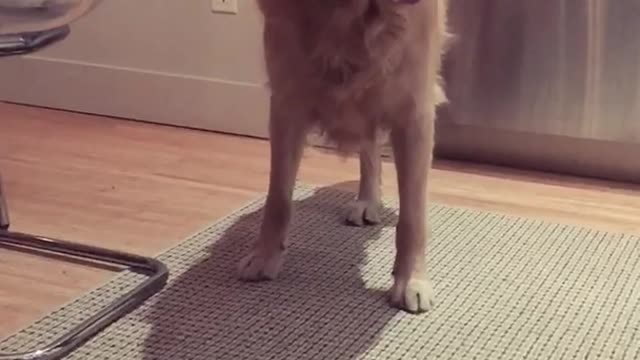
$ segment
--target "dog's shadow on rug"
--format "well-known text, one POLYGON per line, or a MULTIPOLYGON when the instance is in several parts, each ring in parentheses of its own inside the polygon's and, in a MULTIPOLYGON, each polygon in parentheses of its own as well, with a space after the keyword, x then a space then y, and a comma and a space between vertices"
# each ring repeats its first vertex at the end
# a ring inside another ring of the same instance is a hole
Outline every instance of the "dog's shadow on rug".
POLYGON ((397 220, 394 209, 382 209, 382 224, 361 228, 347 226, 344 222, 345 205, 354 197, 353 193, 344 191, 345 184, 302 191, 304 197, 295 202, 295 211, 291 229, 291 246, 281 275, 275 282, 245 283, 238 280, 235 271, 237 261, 247 252, 259 229, 262 216, 262 208, 243 215, 231 223, 219 233, 212 233, 210 246, 196 252, 197 264, 191 265, 185 262, 183 271, 175 265, 174 276, 163 292, 152 300, 146 313, 149 328, 142 350, 144 360, 229 359, 352 359, 363 355, 376 344, 381 331, 398 312, 388 305, 384 291, 391 280, 390 273, 394 251, 392 234, 397 220), (370 263, 386 265, 367 269, 367 282, 363 281, 362 271, 370 263))

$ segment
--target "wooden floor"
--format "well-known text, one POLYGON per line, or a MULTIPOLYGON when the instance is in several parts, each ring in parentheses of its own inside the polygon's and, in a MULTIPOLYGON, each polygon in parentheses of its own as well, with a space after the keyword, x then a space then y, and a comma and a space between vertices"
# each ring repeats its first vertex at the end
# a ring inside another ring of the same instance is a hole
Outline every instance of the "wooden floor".
MULTIPOLYGON (((55 111, 24 107, 0 103, 0 166, 9 198, 14 230, 29 232, 148 255, 156 255, 266 190, 268 170, 268 145, 266 141, 55 111)), ((640 233, 640 187, 449 162, 439 162, 433 172, 431 192, 433 201, 451 205, 477 208, 594 227, 609 230, 640 233)), ((105 280, 114 273, 0 249, 0 338, 6 336, 105 280)), ((344 160, 318 150, 308 150, 299 178, 304 182, 321 185, 342 184, 354 188, 358 172, 356 160, 344 160)), ((386 196, 395 196, 395 175, 391 163, 384 166, 384 191, 386 196)))

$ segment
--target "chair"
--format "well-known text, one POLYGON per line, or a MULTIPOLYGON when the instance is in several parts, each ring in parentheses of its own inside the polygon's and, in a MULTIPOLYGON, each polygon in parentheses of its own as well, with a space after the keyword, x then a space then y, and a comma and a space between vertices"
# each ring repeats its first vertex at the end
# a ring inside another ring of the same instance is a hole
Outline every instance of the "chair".
MULTIPOLYGON (((130 291, 122 295, 110 304, 49 344, 42 348, 22 353, 0 354, 0 360, 48 360, 59 359, 67 355, 115 321, 139 306, 165 286, 169 275, 167 267, 161 262, 155 259, 117 251, 31 234, 11 231, 7 195, 3 188, 0 175, 0 246, 14 250, 26 250, 35 251, 44 255, 52 254, 122 267, 146 275, 146 280, 130 291)), ((65 39, 70 32, 72 22, 88 14, 99 4, 101 0, 0 0, 0 66, 2 66, 2 57, 22 55, 32 53, 65 39)))

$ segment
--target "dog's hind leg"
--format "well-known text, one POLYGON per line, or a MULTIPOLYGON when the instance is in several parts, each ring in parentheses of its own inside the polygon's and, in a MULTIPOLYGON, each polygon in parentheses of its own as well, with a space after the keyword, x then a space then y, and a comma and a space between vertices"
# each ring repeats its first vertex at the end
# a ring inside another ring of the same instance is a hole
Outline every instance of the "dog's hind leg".
POLYGON ((380 147, 376 141, 375 135, 373 135, 362 144, 360 155, 360 176, 358 197, 349 205, 346 218, 348 224, 356 226, 362 226, 370 224, 376 224, 380 222, 380 206, 381 168, 381 154, 380 147))
POLYGON ((269 186, 260 233, 251 252, 239 263, 239 274, 241 279, 249 281, 271 280, 276 278, 283 263, 287 242, 289 225, 292 214, 292 195, 303 151, 307 129, 303 120, 294 117, 283 104, 272 100, 271 104, 270 127, 271 164, 269 186))

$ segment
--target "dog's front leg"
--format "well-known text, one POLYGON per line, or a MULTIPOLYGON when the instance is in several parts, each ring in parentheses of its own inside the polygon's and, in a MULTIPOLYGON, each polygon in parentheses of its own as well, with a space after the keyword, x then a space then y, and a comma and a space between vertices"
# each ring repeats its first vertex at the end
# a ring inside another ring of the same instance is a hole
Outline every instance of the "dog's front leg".
POLYGON ((272 99, 271 104, 270 127, 270 138, 271 158, 269 187, 259 236, 251 252, 239 263, 239 274, 241 279, 248 281, 273 280, 277 277, 283 262, 287 243, 289 225, 292 214, 292 195, 302 155, 306 133, 306 128, 303 120, 292 117, 291 112, 278 102, 272 99))
POLYGON ((407 311, 416 313, 427 311, 433 306, 434 296, 430 277, 427 272, 426 255, 428 238, 427 223, 427 188, 428 174, 431 167, 433 140, 433 114, 413 114, 408 121, 398 125, 392 131, 392 142, 397 172, 400 203, 399 216, 396 232, 396 257, 393 271, 394 283, 390 293, 390 300, 393 305, 407 311))

